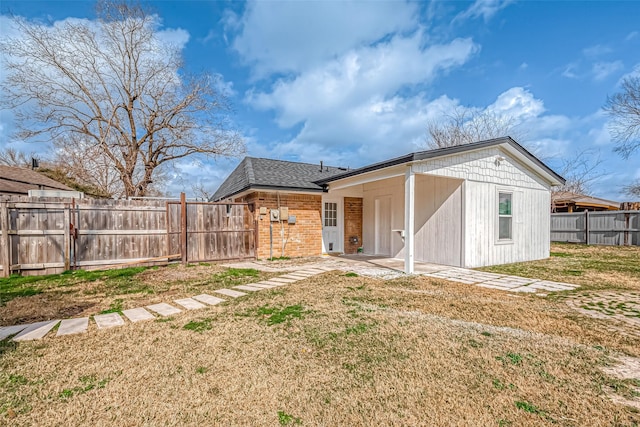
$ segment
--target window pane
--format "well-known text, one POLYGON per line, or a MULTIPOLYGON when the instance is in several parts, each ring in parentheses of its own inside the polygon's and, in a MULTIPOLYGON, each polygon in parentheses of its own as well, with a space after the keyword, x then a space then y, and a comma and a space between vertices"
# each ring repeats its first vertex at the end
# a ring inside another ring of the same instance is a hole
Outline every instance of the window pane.
POLYGON ((511 205, 512 205, 511 201, 512 195, 508 193, 499 193, 499 214, 502 215, 511 215, 512 213, 511 205))
POLYGON ((510 217, 500 217, 499 220, 499 239, 510 239, 512 238, 511 233, 512 229, 511 231, 512 218, 510 217))

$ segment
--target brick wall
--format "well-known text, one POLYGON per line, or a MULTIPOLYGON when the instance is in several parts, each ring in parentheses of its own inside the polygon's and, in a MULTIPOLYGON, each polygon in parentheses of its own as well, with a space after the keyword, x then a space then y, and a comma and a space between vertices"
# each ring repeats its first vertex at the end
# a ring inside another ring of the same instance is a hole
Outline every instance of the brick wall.
POLYGON ((362 246, 362 231, 363 209, 363 198, 358 198, 344 197, 344 252, 347 254, 357 253, 357 248, 362 246), (358 243, 353 243, 351 240, 352 237, 358 237, 358 243))
POLYGON ((305 195, 289 193, 280 193, 280 207, 287 207, 289 216, 296 216, 296 224, 289 224, 286 217, 280 222, 270 222, 269 209, 278 209, 278 199, 276 193, 254 192, 246 196, 241 200, 237 200, 255 204, 254 217, 258 224, 257 258, 266 258, 270 257, 270 224, 273 224, 273 257, 282 257, 282 245, 284 239, 285 245, 284 256, 294 257, 320 255, 322 251, 322 230, 321 217, 322 195, 305 195), (267 207, 267 215, 260 215, 260 207, 267 207))

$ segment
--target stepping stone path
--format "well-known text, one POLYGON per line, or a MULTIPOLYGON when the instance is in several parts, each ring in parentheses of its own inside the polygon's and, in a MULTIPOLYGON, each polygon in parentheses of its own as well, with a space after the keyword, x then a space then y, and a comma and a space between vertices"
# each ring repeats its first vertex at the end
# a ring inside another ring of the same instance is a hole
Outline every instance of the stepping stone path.
POLYGON ((219 289, 214 291, 214 292, 231 297, 236 298, 247 295, 248 294, 239 291, 235 291, 230 289, 219 289))
POLYGON ((99 330, 100 329, 105 329, 124 325, 124 321, 121 316, 117 313, 110 313, 106 314, 96 315, 95 314, 94 319, 99 330))
POLYGON ((259 291, 263 289, 264 288, 257 287, 250 285, 239 285, 232 288, 236 289, 243 290, 251 292, 259 291))
POLYGON ((180 305, 188 310, 192 310, 201 309, 206 307, 205 305, 191 298, 184 298, 186 299, 182 299, 174 300, 174 302, 180 305))
POLYGON ((0 340, 3 340, 12 335, 14 335, 20 332, 30 325, 14 325, 16 326, 0 327, 0 340))
POLYGON ((179 309, 166 303, 158 303, 160 304, 155 304, 147 306, 147 308, 163 316, 170 316, 174 314, 180 313, 182 310, 179 309))
POLYGON ((206 294, 200 294, 202 295, 194 296, 193 299, 194 299, 205 303, 211 305, 216 305, 225 301, 226 300, 217 297, 206 294))
POLYGON ((14 341, 23 341, 42 338, 57 324, 58 324, 59 320, 52 321, 48 321, 35 323, 26 327, 23 331, 13 338, 14 341))
MULTIPOLYGON (((40 339, 47 335, 56 325, 60 324, 55 336, 62 336, 88 332, 89 317, 83 317, 61 320, 51 320, 29 324, 0 327, 0 341, 13 336, 12 341, 24 341, 40 339)), ((148 306, 122 310, 122 316, 118 313, 111 313, 94 315, 93 319, 98 329, 106 329, 126 325, 125 318, 134 323, 147 320, 151 320, 157 318, 148 309, 162 316, 168 316, 180 313, 184 311, 167 303, 159 303, 148 306)), ((314 268, 291 272, 285 275, 260 282, 236 286, 232 289, 220 289, 212 291, 233 298, 243 297, 249 294, 233 289, 238 289, 250 292, 255 292, 287 285, 315 275, 335 270, 333 267, 314 268)), ((189 298, 178 299, 173 302, 187 310, 195 310, 217 305, 227 300, 207 294, 202 294, 189 298)))
POLYGON ((138 308, 123 310, 122 313, 133 323, 146 320, 150 320, 155 318, 155 316, 143 308, 138 308))
POLYGON ((89 319, 87 316, 82 318, 66 319, 61 321, 60 325, 57 332, 56 336, 61 336, 75 334, 79 333, 83 333, 87 331, 89 319))

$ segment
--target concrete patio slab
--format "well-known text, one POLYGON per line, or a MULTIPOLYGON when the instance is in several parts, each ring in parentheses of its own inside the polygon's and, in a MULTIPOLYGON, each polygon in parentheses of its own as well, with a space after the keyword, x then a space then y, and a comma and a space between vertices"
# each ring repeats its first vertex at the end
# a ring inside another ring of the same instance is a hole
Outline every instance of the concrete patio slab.
POLYGON ((178 299, 173 301, 188 310, 195 310, 205 308, 207 306, 191 298, 186 298, 182 299, 178 299))
POLYGON ((254 286, 252 285, 236 285, 238 286, 234 286, 233 289, 245 290, 246 291, 253 292, 263 290, 263 288, 254 286))
POLYGON ((127 309, 122 312, 130 321, 134 323, 147 320, 155 319, 155 316, 142 307, 137 308, 127 309))
POLYGON ((62 320, 58 329, 56 336, 61 336, 82 333, 86 332, 88 327, 89 319, 88 317, 78 318, 66 319, 62 320))
POLYGON ((25 324, 23 325, 17 325, 2 327, 0 327, 0 341, 1 341, 12 335, 14 335, 18 333, 27 328, 31 324, 25 324))
POLYGON ((125 324, 123 318, 117 313, 109 313, 107 314, 103 314, 95 315, 94 320, 99 330, 100 329, 106 329, 121 326, 125 324))
POLYGON ((219 289, 214 291, 214 292, 234 298, 236 298, 247 295, 248 294, 239 291, 235 291, 230 289, 219 289))
POLYGON ((151 305, 145 307, 163 316, 168 316, 179 313, 183 310, 179 309, 166 303, 160 303, 151 305))
POLYGON ((216 305, 220 303, 225 302, 225 300, 217 297, 206 294, 202 294, 200 295, 195 296, 192 298, 199 301, 210 305, 216 305))
POLYGON ((59 320, 55 320, 51 321, 45 321, 36 323, 31 325, 13 338, 13 341, 23 341, 39 339, 43 338, 46 334, 58 324, 59 320))

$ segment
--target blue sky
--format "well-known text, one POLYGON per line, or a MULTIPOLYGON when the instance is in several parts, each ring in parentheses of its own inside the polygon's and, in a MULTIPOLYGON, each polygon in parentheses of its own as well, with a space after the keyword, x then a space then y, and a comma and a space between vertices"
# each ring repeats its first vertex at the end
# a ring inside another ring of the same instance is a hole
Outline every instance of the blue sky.
MULTIPOLYGON (((480 0, 474 2, 296 1, 229 2, 217 1, 155 1, 147 2, 162 19, 164 36, 182 46, 187 70, 221 74, 234 106, 234 123, 246 138, 248 155, 354 167, 423 149, 427 124, 460 107, 504 113, 516 119, 518 140, 555 168, 584 151, 602 157, 602 177, 591 185, 593 195, 618 200, 628 200, 618 190, 640 176, 640 153, 625 160, 614 153, 602 107, 608 94, 615 93, 623 76, 640 71, 640 2, 557 2, 480 0)), ((57 21, 71 17, 93 19, 93 1, 2 1, 0 10, 33 19, 57 21)), ((170 192, 192 191, 191 184, 198 181, 213 191, 240 159, 214 161, 182 161, 171 170, 170 192)), ((28 152, 33 148, 9 139, 13 125, 10 111, 0 113, 0 144, 11 144, 28 152)), ((6 17, 0 17, 0 35, 7 30, 6 17)))

